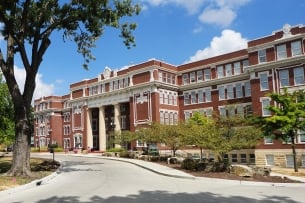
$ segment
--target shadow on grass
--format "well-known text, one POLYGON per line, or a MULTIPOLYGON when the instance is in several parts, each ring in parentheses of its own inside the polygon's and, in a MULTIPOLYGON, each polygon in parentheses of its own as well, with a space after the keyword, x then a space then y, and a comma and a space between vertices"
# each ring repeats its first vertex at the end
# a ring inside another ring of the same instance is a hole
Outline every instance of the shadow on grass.
POLYGON ((139 194, 124 196, 126 197, 118 196, 112 196, 108 198, 104 198, 98 195, 90 197, 88 200, 84 201, 80 200, 81 198, 77 196, 73 196, 59 197, 55 196, 37 201, 37 203, 99 203, 148 203, 152 202, 173 203, 183 203, 187 202, 194 203, 223 203, 221 202, 230 203, 245 203, 243 202, 252 203, 276 203, 280 202, 291 203, 299 203, 293 200, 288 197, 280 196, 266 196, 259 200, 240 196, 233 196, 227 197, 212 193, 208 192, 196 193, 192 194, 188 193, 171 193, 164 191, 140 191, 139 194))

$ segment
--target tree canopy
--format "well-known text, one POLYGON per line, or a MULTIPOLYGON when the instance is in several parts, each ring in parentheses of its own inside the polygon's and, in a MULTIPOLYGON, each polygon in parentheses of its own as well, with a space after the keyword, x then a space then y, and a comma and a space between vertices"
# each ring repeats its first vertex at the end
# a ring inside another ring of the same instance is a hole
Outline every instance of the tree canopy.
POLYGON ((136 4, 134 5, 131 0, 67 0, 63 1, 57 0, 2 0, 0 6, 0 23, 4 26, 1 26, 0 31, 6 42, 5 53, 0 52, 0 66, 6 81, 14 105, 15 131, 15 150, 14 150, 12 167, 8 173, 10 175, 30 175, 30 143, 32 132, 32 117, 31 104, 36 84, 35 79, 39 68, 43 60, 43 57, 51 44, 51 34, 60 30, 63 34, 63 40, 73 40, 77 46, 77 50, 84 58, 84 68, 88 68, 89 61, 95 59, 90 50, 95 46, 96 41, 104 34, 105 27, 108 27, 120 30, 120 36, 123 40, 124 44, 129 48, 135 45, 135 39, 132 32, 136 29, 136 24, 125 21, 127 17, 133 16, 139 14, 141 8, 136 4), (14 72, 15 54, 20 55, 26 74, 24 89, 18 86, 14 72))
POLYGON ((295 142, 300 130, 303 131, 305 130, 305 95, 304 91, 298 91, 290 92, 289 93, 287 89, 283 89, 283 93, 272 93, 268 95, 276 104, 268 107, 268 109, 271 113, 272 116, 262 118, 262 125, 266 136, 271 136, 275 138, 283 140, 291 143, 292 151, 294 162, 294 168, 297 173, 298 169, 296 157, 295 142))

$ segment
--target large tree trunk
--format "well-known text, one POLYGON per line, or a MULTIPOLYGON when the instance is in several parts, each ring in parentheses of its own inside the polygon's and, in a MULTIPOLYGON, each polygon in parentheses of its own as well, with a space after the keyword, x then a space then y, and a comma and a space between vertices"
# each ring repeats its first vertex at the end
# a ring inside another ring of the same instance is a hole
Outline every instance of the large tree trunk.
MULTIPOLYGON (((22 111, 18 113, 15 113, 15 140, 13 154, 13 159, 11 168, 7 173, 7 175, 12 176, 31 176, 30 159, 30 147, 31 131, 28 118, 26 114, 26 110, 20 110, 22 111)), ((25 109, 27 108, 23 108, 21 109, 25 109)))
POLYGON ((292 137, 292 143, 291 144, 293 156, 294 171, 297 172, 298 172, 298 168, 296 154, 295 144, 294 137, 292 137))

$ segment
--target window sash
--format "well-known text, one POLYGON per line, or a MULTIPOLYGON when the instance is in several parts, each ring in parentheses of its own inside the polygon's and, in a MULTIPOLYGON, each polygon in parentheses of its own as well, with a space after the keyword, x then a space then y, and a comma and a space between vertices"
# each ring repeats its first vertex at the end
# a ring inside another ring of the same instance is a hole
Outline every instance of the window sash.
POLYGON ((262 73, 264 74, 260 74, 260 89, 263 90, 268 90, 269 89, 268 84, 268 77, 267 73, 262 73))
POLYGON ((232 74, 232 65, 230 64, 226 64, 225 66, 226 76, 231 76, 232 74))
POLYGON ((227 99, 233 99, 234 98, 233 85, 227 85, 227 99))
POLYGON ((262 110, 263 116, 270 116, 271 114, 271 113, 267 108, 269 105, 270 107, 270 100, 268 99, 263 99, 262 102, 262 110))
POLYGON ((292 56, 297 56, 302 54, 302 52, 301 41, 296 41, 291 43, 291 48, 292 56))
POLYGON ((235 64, 234 62, 234 75, 242 74, 241 73, 241 69, 240 62, 236 62, 235 64))
POLYGON ((189 84, 190 83, 189 79, 189 75, 187 74, 183 74, 183 84, 189 84))
POLYGON ((190 81, 191 83, 195 83, 196 82, 195 73, 196 72, 191 72, 190 75, 190 81))
POLYGON ((283 87, 289 86, 289 71, 287 70, 282 70, 279 72, 280 82, 280 86, 283 87))
POLYGON ((223 67, 224 66, 217 66, 217 78, 222 78, 224 76, 223 67))
POLYGON ((205 69, 204 72, 204 80, 207 81, 211 79, 211 76, 210 69, 205 69))
POLYGON ((297 85, 304 84, 304 69, 303 67, 300 67, 292 69, 294 70, 294 84, 297 85))
POLYGON ((205 101, 207 102, 211 102, 212 101, 211 96, 211 89, 205 89, 205 101))
POLYGON ((284 45, 278 45, 277 48, 277 58, 279 59, 283 59, 287 58, 286 44, 282 44, 284 45))
POLYGON ((246 81, 248 82, 245 82, 244 86, 245 90, 245 96, 247 97, 251 96, 251 90, 250 81, 246 81))
POLYGON ((198 70, 200 71, 197 71, 197 81, 202 81, 203 79, 203 75, 202 70, 198 70))
POLYGON ((241 83, 237 83, 235 86, 236 92, 236 98, 241 98, 243 96, 242 91, 242 87, 241 83))
POLYGON ((259 63, 267 62, 266 61, 266 50, 259 50, 258 53, 259 63))
POLYGON ((219 94, 219 100, 224 100, 225 98, 225 90, 224 86, 222 86, 218 88, 219 94))

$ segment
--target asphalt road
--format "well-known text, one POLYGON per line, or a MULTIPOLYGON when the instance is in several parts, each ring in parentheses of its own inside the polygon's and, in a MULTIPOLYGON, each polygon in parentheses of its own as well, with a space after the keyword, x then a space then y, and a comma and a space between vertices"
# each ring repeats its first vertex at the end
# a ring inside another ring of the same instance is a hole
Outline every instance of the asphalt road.
POLYGON ((218 180, 214 180, 203 178, 189 179, 185 179, 169 177, 157 174, 129 163, 98 158, 79 157, 63 155, 56 155, 56 159, 62 161, 63 167, 57 175, 38 186, 26 187, 21 187, 12 191, 0 192, 0 203, 58 203, 62 202, 71 203, 87 203, 91 202, 100 203, 149 203, 153 202, 176 203, 218 203, 222 202, 231 203, 255 203, 259 202, 276 203, 280 202, 291 203, 298 203, 305 202, 304 185, 300 186, 273 186, 257 183, 246 185, 239 184, 235 181, 218 180))

